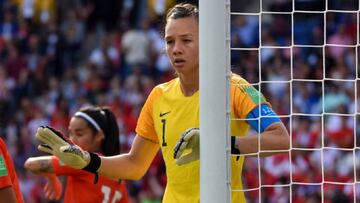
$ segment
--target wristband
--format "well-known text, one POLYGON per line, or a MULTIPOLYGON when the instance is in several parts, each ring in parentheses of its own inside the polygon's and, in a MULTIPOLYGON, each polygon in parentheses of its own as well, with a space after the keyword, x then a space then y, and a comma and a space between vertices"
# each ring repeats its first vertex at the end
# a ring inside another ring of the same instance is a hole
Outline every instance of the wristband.
POLYGON ((99 168, 101 164, 101 160, 99 156, 97 154, 89 152, 90 156, 90 161, 88 165, 81 170, 83 170, 93 173, 94 173, 95 177, 94 178, 94 183, 95 185, 98 181, 98 175, 97 171, 99 168))
POLYGON ((236 137, 235 136, 231 136, 231 154, 238 154, 239 155, 240 154, 240 150, 235 147, 236 141, 236 137))

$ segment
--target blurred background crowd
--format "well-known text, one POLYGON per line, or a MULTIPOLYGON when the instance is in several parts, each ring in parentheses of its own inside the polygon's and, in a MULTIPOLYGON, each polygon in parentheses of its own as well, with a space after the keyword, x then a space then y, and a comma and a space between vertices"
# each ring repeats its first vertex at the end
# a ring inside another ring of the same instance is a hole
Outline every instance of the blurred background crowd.
MULTIPOLYGON (((287 126, 292 135, 292 151, 267 158, 247 157, 244 166, 243 181, 248 202, 306 202, 349 202, 360 201, 360 187, 357 183, 360 176, 360 152, 357 148, 360 144, 357 115, 359 111, 357 86, 359 53, 359 2, 355 0, 265 0, 261 1, 245 0, 233 0, 231 6, 231 59, 232 71, 241 75, 263 93, 287 126), (259 15, 261 7, 263 12, 259 15)), ((39 125, 50 125, 66 133, 70 117, 81 107, 88 105, 109 105, 116 115, 120 128, 121 152, 127 152, 132 142, 138 114, 148 94, 156 84, 167 81, 175 76, 164 51, 163 31, 164 15, 169 7, 183 1, 173 0, 0 0, 0 136, 4 138, 13 157, 25 200, 31 203, 47 202, 42 191, 44 180, 24 170, 23 165, 27 157, 41 154, 36 149, 37 143, 33 136, 39 125)), ((139 181, 127 181, 128 189, 133 202, 150 203, 160 202, 166 180, 165 169, 159 153, 145 177, 139 181)))

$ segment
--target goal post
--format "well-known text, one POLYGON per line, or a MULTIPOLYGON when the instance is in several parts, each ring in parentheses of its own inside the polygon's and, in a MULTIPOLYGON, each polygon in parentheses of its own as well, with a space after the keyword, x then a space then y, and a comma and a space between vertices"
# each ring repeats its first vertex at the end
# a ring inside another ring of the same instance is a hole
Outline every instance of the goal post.
POLYGON ((230 4, 229 0, 224 1, 214 0, 199 0, 199 37, 200 43, 199 47, 200 57, 200 196, 201 202, 211 203, 226 202, 230 202, 230 193, 231 189, 230 182, 230 154, 229 150, 230 146, 229 127, 229 82, 230 64, 229 20, 230 4))
POLYGON ((230 0, 199 0, 200 44, 200 128, 201 134, 200 147, 200 192, 201 202, 231 202, 231 192, 243 192, 248 202, 258 202, 266 198, 275 203, 280 198, 287 202, 313 201, 320 202, 329 202, 340 198, 347 199, 341 202, 360 202, 360 131, 358 127, 360 123, 359 83, 360 49, 360 4, 358 0, 309 0, 305 1, 297 0, 276 1, 268 0, 232 0, 230 9, 230 0), (242 189, 231 188, 229 141, 230 123, 236 121, 229 118, 229 105, 230 71, 243 77, 266 97, 289 131, 291 148, 283 153, 267 157, 254 156, 245 155, 242 171, 242 189))

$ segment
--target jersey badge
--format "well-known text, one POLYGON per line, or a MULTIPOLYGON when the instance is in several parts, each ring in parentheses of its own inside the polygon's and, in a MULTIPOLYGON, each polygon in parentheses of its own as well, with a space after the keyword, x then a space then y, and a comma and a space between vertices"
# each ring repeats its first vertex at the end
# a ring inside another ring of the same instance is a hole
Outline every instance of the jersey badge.
POLYGON ((5 161, 2 155, 0 155, 0 177, 5 176, 9 175, 8 174, 7 168, 5 162, 5 161))

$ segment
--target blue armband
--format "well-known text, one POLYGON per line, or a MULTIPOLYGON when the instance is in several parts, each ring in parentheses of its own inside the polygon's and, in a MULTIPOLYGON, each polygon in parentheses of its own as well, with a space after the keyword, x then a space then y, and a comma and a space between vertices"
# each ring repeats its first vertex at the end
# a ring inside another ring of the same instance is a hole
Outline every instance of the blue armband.
POLYGON ((276 122, 280 122, 281 121, 277 114, 275 113, 271 107, 266 104, 261 104, 261 105, 255 108, 248 114, 247 118, 247 122, 252 128, 258 132, 262 133, 267 127, 276 122), (261 109, 261 113, 260 115, 260 111, 261 109), (259 122, 260 120, 260 124, 259 126, 259 122))

